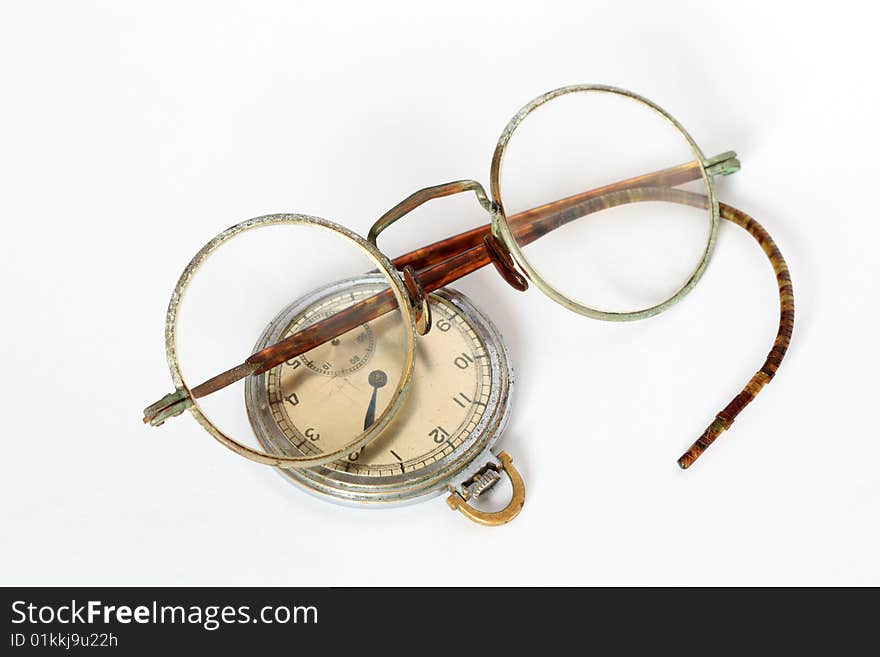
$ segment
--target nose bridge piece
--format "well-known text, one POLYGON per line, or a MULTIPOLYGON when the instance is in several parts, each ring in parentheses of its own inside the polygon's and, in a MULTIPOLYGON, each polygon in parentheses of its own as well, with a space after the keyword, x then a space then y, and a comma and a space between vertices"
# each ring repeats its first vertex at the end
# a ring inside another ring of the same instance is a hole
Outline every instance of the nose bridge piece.
POLYGON ((508 249, 495 235, 490 232, 483 240, 484 246, 489 255, 496 270, 510 286, 519 291, 526 291, 529 286, 528 280, 516 267, 508 249))
POLYGON ((424 188, 412 194, 382 215, 370 228, 367 239, 375 246, 379 234, 411 211, 431 200, 469 191, 474 191, 481 206, 491 214, 494 213, 495 205, 488 197, 482 185, 474 180, 459 180, 451 182, 424 188))
POLYGON ((408 294, 409 300, 412 307, 417 331, 419 335, 425 335, 430 331, 432 324, 432 318, 429 300, 416 274, 411 266, 407 265, 402 271, 403 275, 404 286, 408 294))

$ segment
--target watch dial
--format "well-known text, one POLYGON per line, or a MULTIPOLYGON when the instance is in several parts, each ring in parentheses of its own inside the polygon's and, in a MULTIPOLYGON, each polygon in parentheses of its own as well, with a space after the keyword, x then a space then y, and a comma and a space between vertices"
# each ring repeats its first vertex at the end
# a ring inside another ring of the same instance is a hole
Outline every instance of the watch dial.
MULTIPOLYGON (((416 362, 410 395, 388 429, 366 447, 324 467, 356 475, 377 478, 416 472, 445 457, 466 442, 486 412, 492 383, 487 351, 470 320, 449 301, 437 295, 430 296, 434 328, 416 341, 416 362)), ((405 348, 399 329, 398 313, 382 316, 269 371, 264 378, 271 416, 291 448, 310 456, 339 448, 374 422, 379 408, 383 410, 394 391, 388 375, 400 371, 405 348)), ((281 337, 285 337, 380 290, 376 283, 364 282, 330 292, 290 319, 281 337)))

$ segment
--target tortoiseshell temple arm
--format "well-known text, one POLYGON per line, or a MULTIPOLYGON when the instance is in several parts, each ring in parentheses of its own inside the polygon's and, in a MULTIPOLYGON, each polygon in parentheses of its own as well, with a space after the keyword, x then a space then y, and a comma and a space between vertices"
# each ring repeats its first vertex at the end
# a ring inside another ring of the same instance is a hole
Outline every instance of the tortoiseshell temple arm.
MULTIPOLYGON (((525 245, 556 228, 600 210, 635 202, 656 201, 672 202, 705 208, 709 202, 705 196, 663 186, 638 186, 662 183, 677 185, 697 178, 700 172, 692 165, 683 165, 559 200, 511 217, 507 220, 519 244, 525 245)), ((768 256, 776 274, 780 300, 780 320, 776 340, 763 365, 739 394, 720 412, 706 430, 678 461, 681 468, 688 468, 734 420, 738 414, 774 376, 787 350, 793 330, 794 314, 793 290, 789 271, 781 252, 763 227, 748 215, 726 204, 719 204, 721 217, 742 227, 753 236, 768 256)), ((192 389, 193 398, 202 397, 246 376, 263 372, 359 325, 393 310, 397 303, 389 290, 368 298, 280 342, 254 354, 242 364, 215 377, 192 389)), ((418 281, 427 294, 495 261, 486 239, 491 235, 489 225, 484 225, 398 257, 392 262, 398 269, 411 268, 418 270, 418 281)), ((157 424, 185 409, 172 393, 147 409, 144 421, 157 424)), ((728 158, 726 166, 736 162, 734 158, 728 158)))
MULTIPOLYGON (((745 213, 731 206, 719 203, 720 217, 745 229, 759 244, 769 259, 776 276, 780 305, 779 325, 774 343, 764 363, 739 394, 720 412, 706 430, 678 460, 679 467, 686 469, 714 442, 721 433, 729 428, 736 417, 774 376, 789 346, 794 324, 794 300, 791 276, 783 255, 767 231, 755 220, 745 213)), ((605 209, 634 202, 657 201, 672 202, 706 208, 708 199, 702 195, 664 187, 646 187, 610 191, 597 197, 587 194, 567 198, 518 215, 510 221, 519 244, 525 245, 552 230, 578 218, 605 209), (525 215, 529 215, 529 221, 520 220, 525 215)))
POLYGON ((686 469, 714 442, 721 433, 729 428, 738 414, 751 402, 762 388, 773 379, 789 346, 794 326, 794 301, 792 281, 787 264, 781 252, 768 232, 755 220, 743 212, 722 202, 719 206, 721 217, 745 229, 758 242, 770 261, 775 273, 780 301, 780 316, 777 334, 773 345, 764 363, 739 394, 723 409, 717 414, 715 419, 704 432, 678 460, 679 467, 686 469))
MULTIPOLYGON (((180 414, 197 399, 217 391, 245 377, 262 373, 395 308, 397 303, 389 290, 358 303, 250 356, 246 361, 215 376, 191 389, 191 397, 178 389, 145 408, 143 422, 159 427, 167 419, 180 414)), ((401 271, 409 266, 418 273, 418 281, 425 293, 430 293, 492 262, 511 285, 521 290, 527 286, 525 279, 490 244, 491 227, 487 224, 409 253, 394 260, 393 264, 401 271)), ((510 218, 518 239, 530 241, 561 224, 563 210, 565 222, 583 215, 592 207, 601 208, 590 203, 618 191, 649 186, 673 186, 701 178, 702 170, 697 162, 693 161, 615 183, 538 207, 510 218), (525 232, 532 233, 527 239, 525 232)), ((481 204, 488 209, 491 205, 479 182, 464 180, 427 188, 413 194, 383 215, 371 229, 369 239, 374 242, 379 232, 419 205, 431 199, 466 191, 474 191, 481 204)), ((710 174, 726 175, 738 171, 739 165, 734 152, 725 152, 709 160, 706 164, 710 174)))
MULTIPOLYGON (((641 188, 673 188, 701 178, 703 172, 696 160, 620 181, 548 203, 511 216, 507 220, 518 243, 524 245, 573 218, 584 217, 590 207, 602 209, 601 204, 588 204, 617 192, 641 188), (569 211, 568 216, 562 216, 563 211, 569 211), (525 236, 531 232, 531 239, 525 236)), ((399 269, 409 264, 416 271, 450 257, 481 245, 483 241, 491 232, 491 226, 487 224, 431 244, 396 258, 393 262, 399 269)), ((432 198, 473 189, 472 181, 458 181, 453 183, 420 190, 390 210, 376 222, 370 232, 370 237, 374 240, 377 233, 426 200, 426 193, 432 198)), ((714 157, 706 162, 708 172, 713 175, 729 175, 739 170, 740 164, 734 152, 728 151, 714 157)), ((482 205, 486 195, 474 189, 482 205)))

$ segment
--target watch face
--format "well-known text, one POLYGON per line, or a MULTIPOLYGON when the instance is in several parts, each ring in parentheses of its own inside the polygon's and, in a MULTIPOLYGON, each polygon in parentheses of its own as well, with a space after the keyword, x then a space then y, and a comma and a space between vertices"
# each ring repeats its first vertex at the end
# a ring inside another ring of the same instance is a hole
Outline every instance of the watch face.
MULTIPOLYGON (((366 447, 337 461, 309 470, 284 472, 302 482, 320 480, 321 488, 355 485, 363 491, 372 487, 405 486, 449 465, 465 454, 472 454, 474 447, 497 437, 506 414, 509 368, 503 346, 491 325, 460 294, 445 292, 429 296, 434 327, 417 341, 416 364, 408 398, 388 428, 366 447)), ((371 321, 254 379, 255 395, 248 395, 249 413, 257 435, 267 449, 311 456, 344 446, 346 438, 370 426, 391 393, 387 373, 399 371, 404 347, 397 332, 387 328, 400 323, 393 316, 383 316, 371 321)), ((260 343, 286 337, 378 291, 381 284, 368 278, 336 284, 290 306, 277 317, 260 343)))

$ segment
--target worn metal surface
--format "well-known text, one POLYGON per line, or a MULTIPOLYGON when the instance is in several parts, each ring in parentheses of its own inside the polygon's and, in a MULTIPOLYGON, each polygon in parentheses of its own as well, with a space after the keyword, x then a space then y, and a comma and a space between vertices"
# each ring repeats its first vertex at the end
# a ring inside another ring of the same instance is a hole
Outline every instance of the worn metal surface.
POLYGON ((306 468, 336 460, 363 447, 377 437, 391 421, 404 401, 412 376, 415 354, 415 324, 407 292, 399 275, 387 258, 370 243, 346 228, 323 219, 299 214, 277 214, 258 217, 235 225, 222 232, 209 242, 197 253, 184 270, 172 294, 166 315, 165 330, 165 343, 167 360, 175 389, 175 403, 185 403, 190 412, 204 429, 223 445, 239 455, 262 464, 292 468, 306 468), (250 447, 223 432, 205 415, 184 379, 180 367, 177 350, 177 327, 180 305, 193 277, 206 260, 221 246, 242 233, 262 227, 281 224, 302 225, 333 232, 350 243, 372 261, 388 282, 399 307, 405 328, 406 341, 403 370, 391 402, 370 427, 348 444, 335 451, 317 456, 292 456, 270 453, 250 447), (182 401, 188 395, 190 402, 182 401))
POLYGON ((523 480, 519 472, 512 464, 512 459, 507 453, 502 451, 498 455, 501 465, 501 469, 510 479, 513 491, 511 498, 507 505, 501 510, 490 512, 479 510, 470 505, 463 495, 457 491, 453 492, 447 499, 447 503, 452 510, 457 510, 470 520, 486 526, 498 526, 508 523, 518 516, 524 505, 525 499, 525 489, 523 480))
POLYGON ((509 122, 502 132, 493 155, 490 171, 490 187, 496 210, 493 220, 493 232, 506 246, 515 262, 546 295, 569 310, 597 319, 616 321, 628 321, 642 319, 658 314, 683 298, 699 281, 710 259, 715 243, 719 220, 719 213, 712 177, 707 170, 706 159, 693 139, 674 117, 657 105, 645 98, 627 90, 604 85, 573 85, 554 90, 537 97, 520 109, 509 122), (503 160, 511 138, 521 123, 535 110, 558 97, 573 93, 602 93, 618 95, 632 100, 659 114, 684 138, 694 155, 699 171, 699 175, 705 182, 711 215, 710 231, 703 255, 695 270, 681 288, 667 300, 648 308, 632 312, 609 312, 584 305, 558 290, 543 278, 523 253, 507 220, 503 203, 500 179, 503 160))

